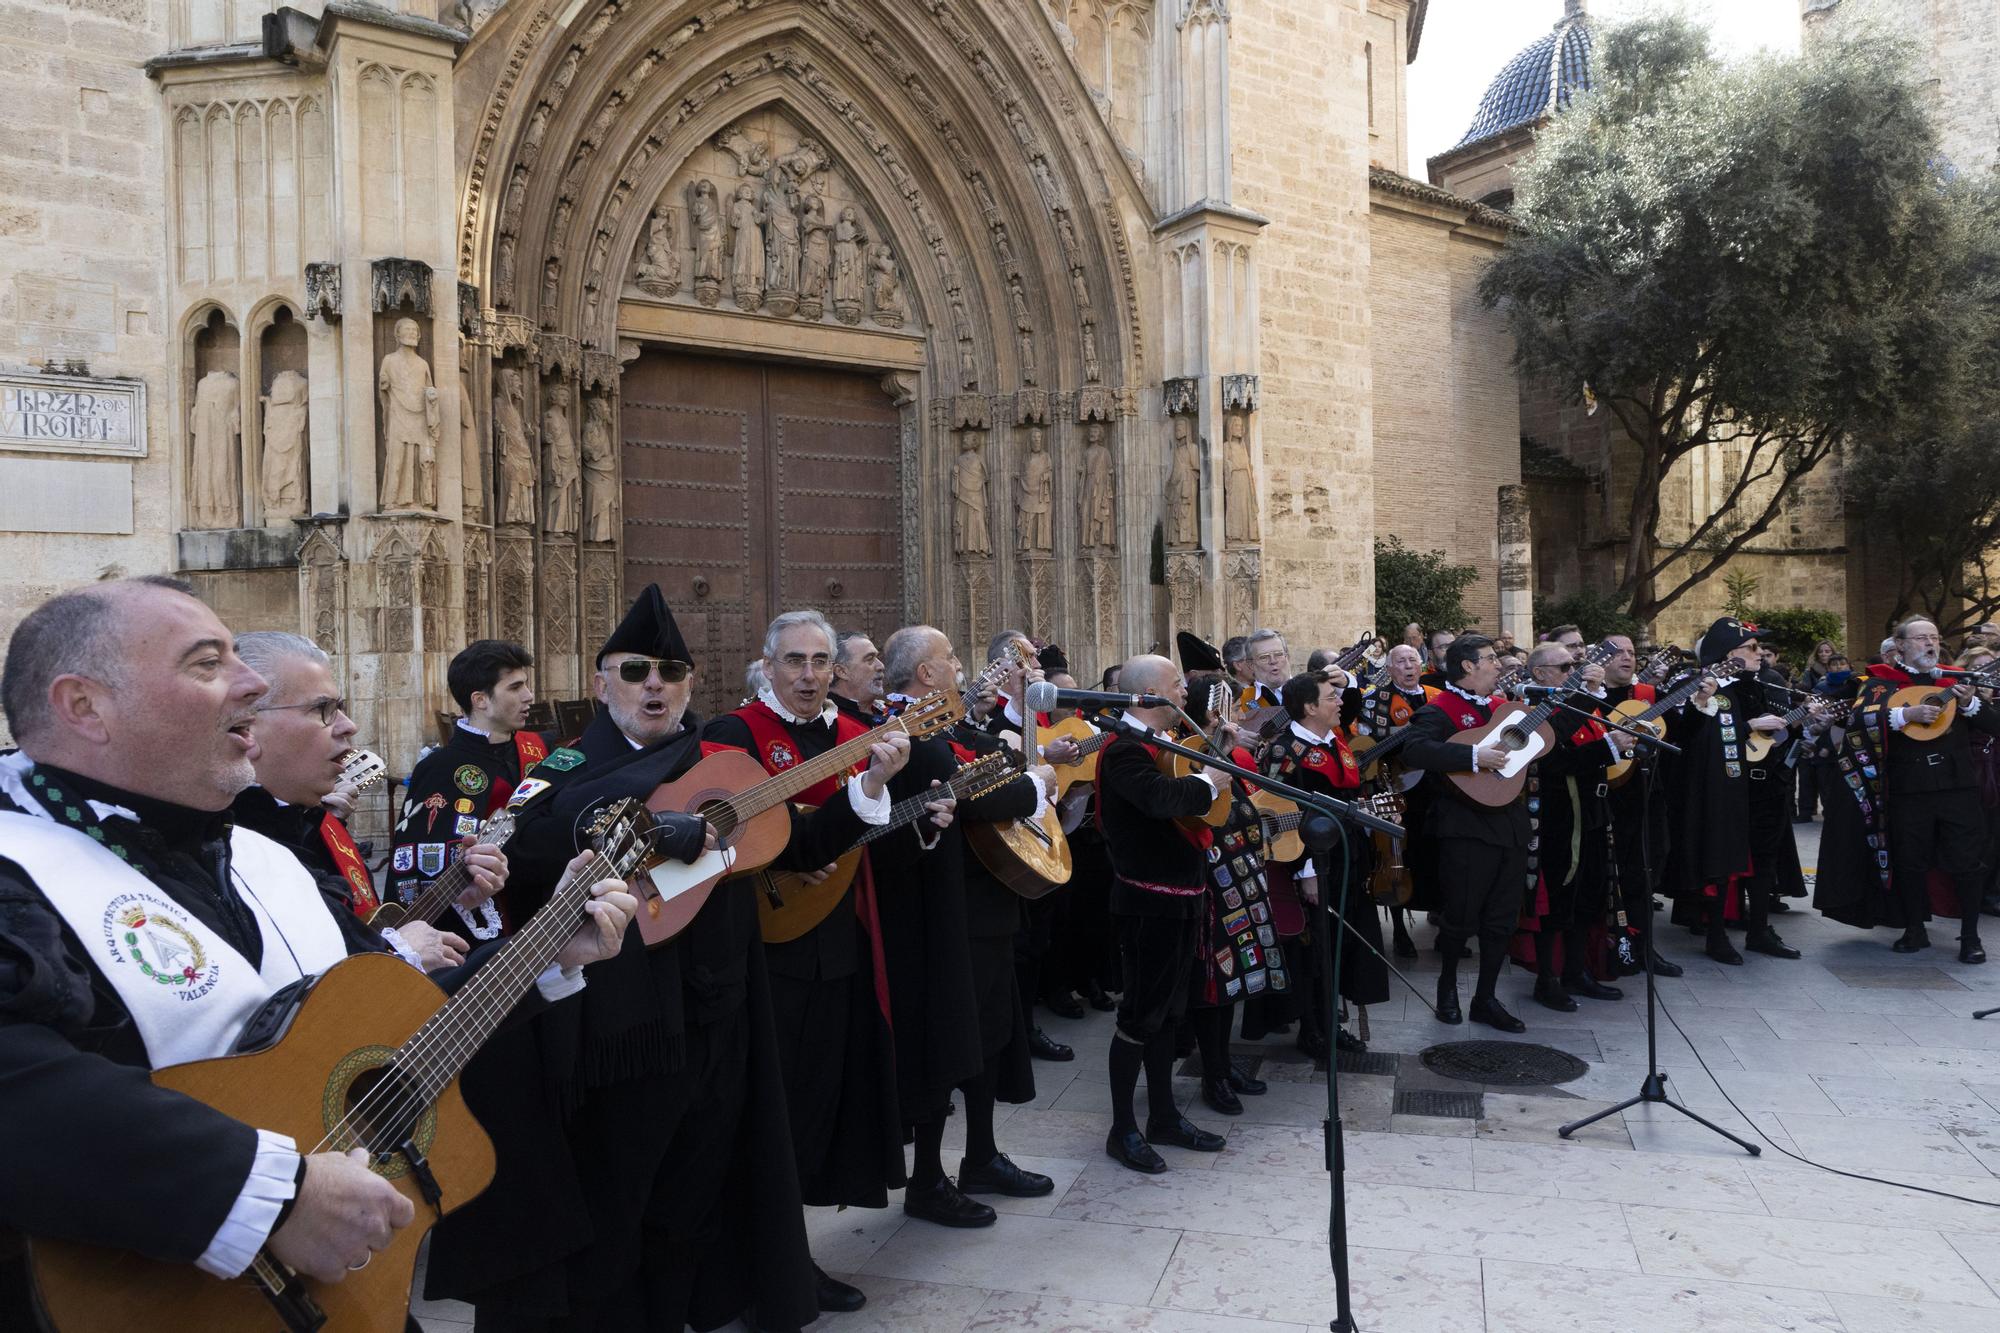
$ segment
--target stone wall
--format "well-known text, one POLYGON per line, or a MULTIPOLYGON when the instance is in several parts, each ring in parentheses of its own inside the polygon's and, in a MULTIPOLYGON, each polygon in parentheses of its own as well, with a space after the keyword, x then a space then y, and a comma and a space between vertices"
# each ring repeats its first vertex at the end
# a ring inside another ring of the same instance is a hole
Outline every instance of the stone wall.
POLYGON ((1807 46, 1875 21, 1909 37, 1917 47, 1920 70, 1931 86, 1946 158, 1962 171, 1992 170, 2000 159, 2000 8, 1990 0, 1804 0, 1803 38, 1807 46))

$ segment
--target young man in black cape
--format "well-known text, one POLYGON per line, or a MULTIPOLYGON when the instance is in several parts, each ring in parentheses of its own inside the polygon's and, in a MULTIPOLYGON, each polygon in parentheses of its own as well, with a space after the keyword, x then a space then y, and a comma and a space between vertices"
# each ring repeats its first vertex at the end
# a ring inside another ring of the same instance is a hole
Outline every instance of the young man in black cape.
MULTIPOLYGON (((1657 764, 1651 783, 1636 769, 1620 784, 1607 792, 1617 884, 1627 916, 1627 930, 1640 931, 1652 910, 1653 894, 1660 884, 1670 842, 1663 765, 1657 764)), ((1607 716, 1620 705, 1632 699, 1649 706, 1657 702, 1660 692, 1657 686, 1637 679, 1638 661, 1631 637, 1619 633, 1605 636, 1617 651, 1605 662, 1604 707, 1607 716)), ((1660 977, 1682 976, 1682 967, 1659 956, 1656 949, 1648 957, 1620 970, 1631 975, 1646 966, 1660 977)))

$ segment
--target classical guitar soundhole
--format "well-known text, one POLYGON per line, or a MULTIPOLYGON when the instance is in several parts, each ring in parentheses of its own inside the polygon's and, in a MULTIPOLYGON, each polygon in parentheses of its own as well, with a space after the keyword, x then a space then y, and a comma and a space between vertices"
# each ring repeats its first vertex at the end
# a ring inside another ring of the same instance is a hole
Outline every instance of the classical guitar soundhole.
POLYGON ((1528 734, 1516 727, 1509 726, 1502 731, 1499 738, 1502 745, 1509 750, 1518 751, 1523 749, 1527 746, 1529 739, 1528 734))
POLYGON ((352 1052, 338 1064, 327 1081, 322 1107, 329 1151, 363 1147, 370 1151, 372 1170, 387 1179, 397 1179, 409 1171, 408 1161, 396 1151, 411 1140, 427 1154, 437 1132, 434 1100, 423 1095, 414 1078, 390 1063, 399 1052, 387 1046, 372 1046, 352 1052))
POLYGON ((738 831, 734 812, 726 798, 704 800, 694 811, 705 819, 715 831, 719 842, 726 847, 738 831))

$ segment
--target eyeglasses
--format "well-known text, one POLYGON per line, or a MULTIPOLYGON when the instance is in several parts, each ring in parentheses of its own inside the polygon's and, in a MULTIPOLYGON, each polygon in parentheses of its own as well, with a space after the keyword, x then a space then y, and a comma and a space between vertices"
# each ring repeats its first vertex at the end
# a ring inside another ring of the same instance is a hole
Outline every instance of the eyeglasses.
POLYGON ((312 701, 289 705, 265 705, 258 708, 258 712, 309 710, 316 711, 320 726, 330 727, 345 710, 346 704, 345 698, 323 697, 312 701))
POLYGON ((693 669, 691 664, 679 660, 636 658, 623 661, 616 668, 619 678, 626 683, 637 684, 644 683, 656 668, 663 682, 670 684, 685 680, 693 669))

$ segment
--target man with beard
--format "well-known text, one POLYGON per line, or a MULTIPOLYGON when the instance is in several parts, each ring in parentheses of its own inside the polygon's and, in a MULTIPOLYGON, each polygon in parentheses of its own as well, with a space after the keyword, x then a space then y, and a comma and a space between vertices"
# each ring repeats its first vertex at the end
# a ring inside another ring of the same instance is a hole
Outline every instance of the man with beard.
MULTIPOLYGON (((1426 668, 1420 678, 1420 683, 1424 686, 1435 690, 1445 688, 1448 683, 1448 675, 1445 663, 1445 655, 1457 636, 1454 631, 1447 629, 1433 629, 1427 633, 1425 641, 1427 655, 1426 668)), ((1496 661, 1499 655, 1496 647, 1496 661)))
MULTIPOLYGON (((765 944, 774 1018, 802 1196, 808 1206, 885 1208, 889 1191, 905 1184, 890 1027, 889 995, 869 853, 864 851, 851 886, 824 920, 794 940, 765 944)), ((703 742, 748 751, 775 775, 867 734, 869 726, 840 713, 826 693, 832 681, 836 634, 817 611, 788 611, 767 627, 762 658, 766 682, 752 702, 708 723, 703 742)), ((867 774, 824 779, 795 797, 801 810, 811 807, 800 836, 776 862, 778 868, 824 876, 835 866, 801 859, 808 848, 823 847, 842 853, 863 830, 852 826, 853 814, 873 825, 887 825, 890 803, 884 788, 907 760, 907 739, 897 735, 888 761, 869 761, 867 774), (845 842, 810 830, 828 820, 850 823, 845 842)), ((850 1312, 864 1305, 864 1293, 816 1269, 820 1310, 850 1312)), ((933 824, 950 822, 950 809, 942 802, 930 813, 933 824)))
POLYGON ((1739 966, 1744 960, 1728 939, 1726 921, 1741 912, 1748 924, 1744 947, 1776 958, 1800 957, 1769 925, 1770 904, 1788 873, 1797 876, 1797 855, 1789 818, 1788 768, 1784 766, 1788 736, 1783 716, 1774 708, 1757 673, 1762 660, 1754 630, 1733 617, 1719 618, 1697 643, 1702 667, 1732 666, 1740 674, 1723 689, 1711 678, 1693 697, 1674 725, 1674 740, 1683 747, 1680 769, 1686 792, 1680 833, 1695 900, 1676 904, 1675 920, 1705 928, 1707 956, 1719 963, 1739 966), (1751 732, 1773 736, 1776 742, 1764 761, 1751 763, 1745 748, 1751 732))
MULTIPOLYGON (((756 908, 747 883, 727 882, 712 892, 685 932, 650 951, 633 931, 618 956, 596 970, 571 1023, 546 1025, 552 1102, 568 1110, 562 1136, 550 1151, 567 1153, 589 1222, 566 1253, 550 1242, 568 1238, 532 1222, 537 1199, 509 1199, 476 1239, 511 1279, 461 1297, 477 1304, 481 1329, 592 1330, 715 1329, 744 1314, 766 1329, 796 1329, 814 1320, 818 1312, 756 908), (507 1226, 508 1209, 531 1219, 507 1226)), ((516 892, 554 882, 550 870, 573 850, 577 828, 605 801, 649 794, 691 769, 708 750, 687 704, 692 691, 693 658, 656 584, 646 588, 597 655, 596 692, 601 708, 574 747, 555 750, 530 776, 531 789, 509 850, 516 892)), ((662 853, 692 863, 714 836, 695 816, 660 815, 662 853)), ((825 827, 844 847, 862 828, 841 792, 829 805, 848 816, 825 827)), ((838 849, 801 847, 801 855, 825 865, 838 849)))
MULTIPOLYGON (((524 773, 548 753, 542 738, 524 727, 534 696, 528 673, 534 659, 519 645, 503 640, 479 640, 457 654, 447 668, 447 685, 465 715, 455 722, 450 739, 420 759, 411 773, 401 815, 394 832, 390 884, 394 900, 407 904, 463 854, 462 839, 477 832, 482 821, 504 806, 524 773)), ((485 899, 455 906, 467 932, 483 940, 497 937, 506 925, 500 904, 485 899)))
POLYGON ((830 698, 841 713, 869 727, 879 725, 886 717, 884 706, 884 680, 882 655, 868 635, 860 631, 842 631, 837 637, 830 698))
POLYGON ((1865 928, 1878 924, 1902 925, 1903 933, 1891 948, 1909 954, 1931 946, 1925 924, 1934 910, 1960 916, 1959 962, 1978 965, 1987 959, 1979 935, 1983 817, 1971 747, 1971 731, 2000 736, 2000 712, 1978 697, 1970 680, 1956 677, 1948 688, 1938 674, 1942 638, 1929 620, 1913 619, 1896 627, 1892 661, 1871 667, 1861 686, 1856 711, 1834 764, 1844 790, 1828 800, 1817 906, 1833 918, 1865 928), (1918 739, 1908 729, 1935 723, 1943 714, 1942 704, 1927 702, 1894 705, 1892 695, 1910 687, 1926 687, 1958 707, 1946 731, 1930 740, 1918 739))
MULTIPOLYGON (((229 1054, 252 1018, 282 991, 354 954, 387 947, 347 911, 333 908, 292 853, 226 818, 229 803, 255 778, 257 710, 267 684, 235 654, 230 633, 184 582, 155 577, 100 583, 45 601, 14 629, 0 690, 18 751, 0 759, 0 1116, 13 1144, 0 1185, 0 1328, 37 1328, 16 1232, 95 1244, 234 1280, 263 1252, 319 1282, 335 1283, 364 1265, 415 1217, 411 1204, 368 1168, 365 1152, 320 1152, 151 1083, 145 1071, 229 1054), (102 923, 116 900, 129 912, 138 955, 105 952, 102 923), (153 968, 177 947, 182 969, 153 968)), ((614 952, 634 904, 615 880, 596 884, 586 917, 537 984, 546 999, 581 988, 583 965, 614 952)), ((449 989, 468 973, 459 968, 436 979, 449 989)))
MULTIPOLYGON (((1650 784, 1642 773, 1634 772, 1624 783, 1609 790, 1608 799, 1617 885, 1631 932, 1643 930, 1653 909, 1653 894, 1658 890, 1669 841, 1665 786, 1657 776, 1650 784)), ((1616 651, 1604 664, 1604 707, 1607 714, 1631 699, 1649 706, 1659 698, 1657 686, 1636 680, 1637 658, 1631 638, 1623 633, 1605 636, 1616 651)), ((1684 972, 1680 965, 1663 958, 1654 949, 1643 962, 1659 977, 1678 977, 1684 972)))
MULTIPOLYGON (((1054 776, 1046 766, 1037 767, 976 798, 960 802, 948 827, 928 820, 874 844, 879 853, 882 937, 892 1003, 900 1107, 916 1146, 903 1206, 908 1214, 940 1225, 969 1228, 993 1225, 996 1210, 968 1195, 1046 1196, 1054 1189, 1050 1178, 1024 1170, 998 1149, 994 1133, 995 1102, 1024 1103, 1034 1098, 1034 1081, 1014 969, 1015 898, 965 846, 963 826, 1032 816, 1054 776), (961 1094, 965 1116, 965 1148, 955 1182, 944 1170, 940 1146, 954 1088, 961 1094)), ((963 685, 963 669, 948 637, 931 626, 898 629, 884 646, 885 677, 890 708, 898 712, 925 697, 963 685)), ((912 741, 909 764, 891 782, 891 796, 899 801, 920 795, 950 777, 961 761, 1000 750, 1002 742, 978 728, 959 727, 949 739, 939 736, 912 741)))

